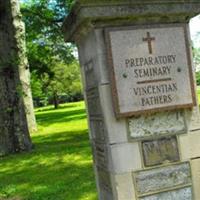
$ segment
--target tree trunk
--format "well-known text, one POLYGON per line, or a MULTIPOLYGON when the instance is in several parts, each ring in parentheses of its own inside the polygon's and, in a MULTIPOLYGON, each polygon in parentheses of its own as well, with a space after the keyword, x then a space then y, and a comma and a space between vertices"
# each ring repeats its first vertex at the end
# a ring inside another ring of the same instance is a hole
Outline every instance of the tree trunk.
POLYGON ((20 78, 20 65, 21 45, 19 45, 17 37, 19 37, 16 31, 20 31, 20 22, 21 18, 19 18, 19 3, 15 0, 0 0, 0 107, 0 155, 4 155, 10 153, 25 151, 31 150, 32 146, 31 139, 29 133, 26 116, 23 94, 22 84, 20 78))
POLYGON ((54 108, 57 109, 58 109, 59 105, 59 103, 58 96, 56 91, 55 90, 53 94, 54 108))
POLYGON ((25 27, 23 21, 21 20, 21 16, 19 11, 17 11, 16 15, 18 16, 18 20, 16 26, 15 25, 16 33, 16 41, 20 51, 18 51, 19 59, 19 70, 22 87, 23 93, 24 102, 25 106, 25 110, 28 124, 29 131, 32 132, 33 132, 37 130, 36 120, 34 112, 34 109, 32 95, 30 81, 30 74, 28 62, 26 54, 25 34, 25 27))

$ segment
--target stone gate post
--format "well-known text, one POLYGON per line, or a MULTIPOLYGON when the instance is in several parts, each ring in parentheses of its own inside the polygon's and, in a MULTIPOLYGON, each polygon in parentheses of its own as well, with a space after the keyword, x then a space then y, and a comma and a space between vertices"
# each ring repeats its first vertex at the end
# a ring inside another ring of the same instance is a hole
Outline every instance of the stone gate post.
POLYGON ((195 89, 195 83, 191 49, 191 44, 188 26, 190 18, 200 13, 200 0, 194 0, 105 0, 78 0, 75 4, 71 12, 64 22, 65 41, 75 42, 78 47, 85 98, 87 109, 90 134, 99 199, 106 200, 200 200, 200 118, 195 89))

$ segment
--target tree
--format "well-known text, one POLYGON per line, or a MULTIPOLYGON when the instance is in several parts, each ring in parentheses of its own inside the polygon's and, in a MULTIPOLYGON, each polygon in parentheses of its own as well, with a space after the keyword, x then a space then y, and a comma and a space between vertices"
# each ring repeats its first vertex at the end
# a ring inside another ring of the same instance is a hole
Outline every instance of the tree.
POLYGON ((72 101, 79 100, 83 98, 82 93, 82 87, 80 79, 79 65, 77 61, 74 61, 74 62, 70 64, 65 65, 67 64, 61 62, 57 62, 52 65, 54 76, 49 78, 48 74, 45 74, 42 79, 38 79, 34 72, 32 72, 32 84, 33 92, 35 99, 36 103, 39 105, 44 105, 48 103, 46 102, 52 102, 54 105, 55 109, 58 108, 60 102, 72 101))
POLYGON ((21 63, 23 63, 23 58, 19 57, 23 54, 20 41, 24 38, 18 38, 22 36, 19 32, 21 32, 21 21, 19 8, 19 4, 17 0, 0 0, 0 103, 1 107, 0 112, 0 156, 10 153, 31 150, 32 146, 31 139, 29 133, 27 121, 26 116, 24 100, 23 95, 24 94, 21 79, 21 63))
MULTIPOLYGON (((28 57, 30 65, 31 72, 33 75, 32 85, 33 89, 37 84, 37 88, 40 84, 41 91, 46 95, 46 97, 39 95, 43 99, 52 98, 56 109, 58 106, 58 95, 60 95, 60 90, 61 86, 57 89, 60 84, 59 81, 62 80, 57 77, 58 69, 60 65, 64 68, 71 64, 76 62, 73 52, 74 50, 74 46, 65 43, 61 29, 62 23, 65 17, 69 11, 72 1, 70 0, 26 0, 22 5, 22 11, 24 16, 24 20, 26 24, 26 28, 27 32, 26 37, 27 41, 28 57)), ((38 99, 38 96, 39 93, 34 90, 34 99, 38 99)), ((69 84, 66 89, 72 85, 66 80, 67 76, 65 76, 65 82, 68 82, 69 84)), ((77 79, 79 79, 80 74, 81 73, 77 74, 77 79)))
POLYGON ((63 63, 55 63, 54 67, 53 65, 54 71, 54 76, 52 79, 48 78, 46 79, 48 83, 47 86, 46 91, 49 95, 53 97, 53 102, 55 109, 57 109, 59 105, 59 96, 60 96, 64 95, 68 97, 64 98, 69 101, 72 100, 76 100, 74 99, 70 99, 70 97, 72 98, 77 96, 81 96, 82 92, 82 87, 80 79, 80 75, 78 62, 74 61, 73 63, 67 65, 63 63))
POLYGON ((51 77, 53 74, 51 68, 55 61, 55 60, 64 62, 64 63, 68 64, 74 61, 74 56, 73 54, 74 46, 65 43, 61 29, 62 23, 66 14, 69 10, 70 4, 71 6, 71 1, 67 0, 26 0, 22 5, 22 10, 24 21, 26 25, 26 38, 27 42, 28 56, 31 72, 34 71, 40 76, 44 73, 48 73, 51 77))
MULTIPOLYGON (((28 124, 29 131, 32 132, 36 131, 37 129, 36 120, 34 112, 33 102, 31 89, 30 80, 30 74, 27 57, 26 53, 25 34, 25 29, 24 24, 22 20, 19 20, 18 25, 18 29, 16 32, 16 41, 20 49, 19 54, 20 59, 19 60, 19 68, 21 83, 22 85, 23 95, 25 106, 26 115, 28 124)), ((18 13, 18 17, 21 19, 22 18, 20 13, 18 13)))

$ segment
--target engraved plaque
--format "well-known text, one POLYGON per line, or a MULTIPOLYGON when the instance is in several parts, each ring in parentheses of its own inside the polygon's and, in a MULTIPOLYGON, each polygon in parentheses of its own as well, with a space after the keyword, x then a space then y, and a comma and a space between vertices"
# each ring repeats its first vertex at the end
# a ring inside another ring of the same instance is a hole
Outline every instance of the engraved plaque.
POLYGON ((180 187, 186 185, 191 184, 191 176, 190 167, 189 163, 181 163, 183 164, 176 165, 172 165, 160 168, 156 168, 154 169, 137 172, 135 174, 136 189, 138 194, 138 196, 144 195, 158 191, 174 189, 172 188, 176 187, 180 187))
POLYGON ((164 110, 191 107, 196 104, 193 79, 189 45, 189 41, 187 37, 187 31, 185 26, 181 25, 161 25, 157 26, 152 26, 121 28, 108 28, 106 32, 108 43, 108 58, 111 74, 111 79, 114 105, 115 107, 115 112, 117 117, 128 116, 139 114, 149 111, 164 110))
POLYGON ((192 193, 192 188, 190 187, 185 187, 187 188, 183 188, 167 192, 160 193, 144 197, 138 199, 141 200, 193 200, 192 193))
POLYGON ((149 166, 158 165, 167 162, 172 162, 179 161, 179 157, 178 146, 176 137, 172 137, 168 138, 164 138, 156 140, 142 142, 142 149, 143 153, 144 161, 145 166, 149 166))

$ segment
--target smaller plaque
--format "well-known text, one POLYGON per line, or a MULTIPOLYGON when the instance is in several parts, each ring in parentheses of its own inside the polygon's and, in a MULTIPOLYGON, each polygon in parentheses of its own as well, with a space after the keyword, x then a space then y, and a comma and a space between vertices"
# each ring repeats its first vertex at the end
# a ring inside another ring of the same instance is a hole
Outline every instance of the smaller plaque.
MULTIPOLYGON (((156 193, 164 191, 169 191, 177 187, 182 188, 180 187, 185 187, 189 185, 191 185, 191 172, 190 165, 187 161, 186 163, 182 163, 177 165, 171 165, 159 168, 155 168, 153 169, 136 172, 134 174, 136 189, 138 196, 147 196, 150 194, 156 193)), ((169 198, 164 198, 167 199, 169 198)))
POLYGON ((152 166, 161 164, 167 162, 174 162, 179 161, 179 156, 177 140, 175 136, 174 137, 166 138, 164 138, 156 140, 146 141, 142 142, 142 149, 143 153, 144 161, 145 166, 152 166))
POLYGON ((193 199, 192 194, 192 188, 190 187, 185 187, 187 188, 182 188, 177 190, 166 192, 156 194, 140 198, 138 199, 141 200, 159 200, 157 199, 162 200, 191 200, 193 199))

